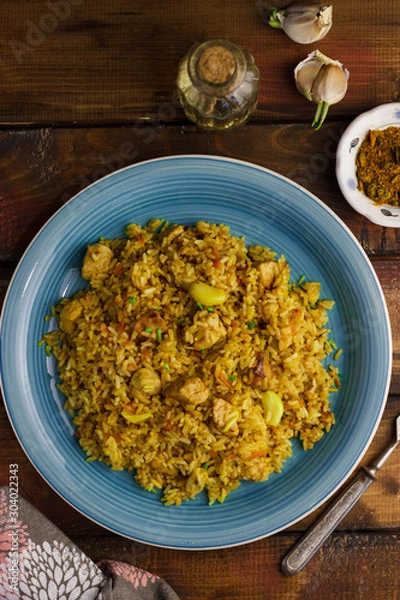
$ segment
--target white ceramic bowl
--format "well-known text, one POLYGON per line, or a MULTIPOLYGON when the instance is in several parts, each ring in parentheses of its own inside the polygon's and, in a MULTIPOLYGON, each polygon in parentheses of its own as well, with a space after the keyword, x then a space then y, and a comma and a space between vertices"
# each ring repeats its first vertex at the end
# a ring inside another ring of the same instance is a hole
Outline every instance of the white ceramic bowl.
POLYGON ((389 103, 377 107, 358 116, 347 128, 343 134, 338 145, 336 163, 336 175, 341 190, 345 198, 354 209, 374 223, 387 227, 400 227, 400 207, 394 207, 390 205, 376 205, 362 192, 357 189, 357 181, 355 160, 359 147, 370 129, 385 129, 390 126, 400 126, 400 103, 389 103))

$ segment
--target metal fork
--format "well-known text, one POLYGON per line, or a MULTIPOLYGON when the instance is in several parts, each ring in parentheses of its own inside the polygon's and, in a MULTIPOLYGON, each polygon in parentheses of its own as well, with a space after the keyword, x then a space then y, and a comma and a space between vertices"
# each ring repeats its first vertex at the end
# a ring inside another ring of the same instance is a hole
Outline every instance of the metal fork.
POLYGON ((317 520, 311 527, 294 546, 284 558, 281 565, 282 571, 288 575, 293 575, 297 573, 304 567, 362 495, 366 490, 376 479, 375 475, 381 468, 400 442, 400 414, 396 419, 396 432, 395 439, 377 459, 373 461, 370 466, 362 468, 355 479, 347 486, 335 501, 317 520))

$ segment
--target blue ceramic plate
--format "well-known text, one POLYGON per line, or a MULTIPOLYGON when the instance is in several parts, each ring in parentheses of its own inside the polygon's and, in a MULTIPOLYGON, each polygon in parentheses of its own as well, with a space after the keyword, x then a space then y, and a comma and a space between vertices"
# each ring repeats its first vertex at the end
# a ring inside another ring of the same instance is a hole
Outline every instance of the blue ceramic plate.
POLYGON ((343 134, 338 145, 336 156, 336 174, 339 185, 344 196, 350 205, 358 212, 366 217, 372 222, 381 226, 399 228, 400 224, 400 208, 389 205, 377 205, 362 192, 357 189, 357 180, 355 160, 360 146, 366 137, 370 129, 385 129, 390 126, 400 127, 400 102, 381 105, 359 115, 347 128, 343 134))
POLYGON ((29 458, 42 476, 67 502, 92 520, 123 536, 158 546, 183 549, 211 549, 243 544, 275 533, 287 527, 314 510, 337 490, 355 468, 369 445, 377 428, 385 405, 391 370, 391 339, 388 315, 380 285, 367 257, 351 233, 332 211, 308 192, 279 175, 249 163, 209 156, 178 156, 144 162, 111 174, 79 193, 53 216, 29 246, 14 275, 3 307, 0 352, 3 392, 8 413, 16 435, 29 458), (131 222, 144 223, 155 216, 174 222, 192 224, 200 220, 229 224, 233 234, 244 236, 248 244, 263 244, 285 255, 291 265, 293 281, 303 274, 322 283, 322 296, 335 299, 336 305, 330 314, 331 335, 344 352, 338 362, 342 375, 342 390, 331 397, 337 423, 312 451, 304 452, 297 442, 293 442, 294 452, 280 474, 273 474, 266 483, 245 482, 222 504, 208 506, 204 495, 177 507, 164 507, 157 496, 140 488, 129 473, 112 471, 102 464, 86 462, 55 387, 57 376, 55 364, 37 344, 47 324, 44 317, 61 296, 70 294, 83 284, 78 270, 87 245, 102 236, 111 237, 121 236, 125 225, 131 222))

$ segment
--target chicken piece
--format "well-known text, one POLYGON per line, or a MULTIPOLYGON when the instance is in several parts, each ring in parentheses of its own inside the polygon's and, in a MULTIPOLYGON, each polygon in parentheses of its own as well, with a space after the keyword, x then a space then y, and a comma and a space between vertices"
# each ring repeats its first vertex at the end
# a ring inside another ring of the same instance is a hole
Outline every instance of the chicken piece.
POLYGON ((138 370, 132 377, 130 381, 130 385, 135 390, 139 390, 150 396, 159 394, 161 387, 161 380, 159 376, 156 371, 149 367, 143 367, 138 370))
POLYGON ((145 331, 148 335, 143 337, 157 338, 157 330, 160 330, 161 332, 166 331, 167 327, 166 321, 155 311, 151 311, 141 316, 135 323, 134 329, 140 337, 145 331))
POLYGON ((74 299, 63 307, 60 313, 59 319, 60 325, 60 329, 66 333, 71 334, 76 326, 76 323, 80 317, 83 311, 83 307, 81 303, 78 299, 74 299))
POLYGON ((163 473, 172 477, 177 477, 179 473, 178 469, 175 465, 171 464, 166 456, 159 454, 154 457, 150 464, 151 468, 163 473))
POLYGON ((253 461, 245 467, 243 474, 243 478, 247 480, 256 481, 264 481, 268 476, 270 474, 269 469, 266 469, 266 462, 265 458, 260 458, 253 461))
MULTIPOLYGON (((219 317, 216 313, 210 313, 203 317, 198 318, 194 326, 190 330, 189 335, 192 335, 194 340, 193 345, 194 349, 201 351, 212 347, 221 339, 226 336, 227 332, 219 317)), ((185 336, 185 341, 190 342, 190 340, 185 336)))
POLYGON ((82 277, 86 280, 90 280, 95 275, 104 273, 109 269, 113 256, 113 252, 106 244, 97 243, 89 246, 85 255, 82 268, 82 277))
POLYGON ((264 262, 257 264, 257 269, 259 273, 259 280, 263 288, 272 289, 273 284, 276 277, 279 271, 278 265, 276 261, 272 260, 270 261, 264 262))
POLYGON ((221 398, 215 398, 213 402, 212 413, 213 420, 218 429, 224 434, 232 436, 237 436, 239 432, 238 422, 240 414, 239 409, 229 402, 221 398))
POLYGON ((264 378, 267 374, 267 364, 269 368, 268 362, 264 353, 260 352, 259 351, 256 355, 256 363, 254 368, 255 372, 259 377, 264 378))
POLYGON ((180 377, 167 388, 166 395, 174 398, 180 402, 184 406, 191 404, 197 406, 205 403, 208 399, 210 391, 200 378, 195 376, 189 377, 180 377))
POLYGON ((255 481, 264 481, 274 469, 268 456, 268 448, 267 443, 263 444, 259 441, 257 442, 243 443, 238 450, 238 454, 240 458, 241 464, 242 478, 245 479, 255 481))
POLYGON ((273 374, 269 363, 265 354, 259 351, 256 355, 256 362, 251 374, 252 375, 251 384, 252 388, 258 387, 262 389, 268 389, 269 385, 269 379, 273 374))
POLYGON ((185 488, 188 493, 191 499, 204 489, 206 483, 208 479, 208 475, 207 470, 200 467, 196 467, 189 476, 186 482, 185 488))
POLYGON ((185 231, 184 227, 182 225, 178 225, 176 226, 172 226, 167 229, 162 235, 162 243, 163 245, 167 245, 180 235, 185 231))

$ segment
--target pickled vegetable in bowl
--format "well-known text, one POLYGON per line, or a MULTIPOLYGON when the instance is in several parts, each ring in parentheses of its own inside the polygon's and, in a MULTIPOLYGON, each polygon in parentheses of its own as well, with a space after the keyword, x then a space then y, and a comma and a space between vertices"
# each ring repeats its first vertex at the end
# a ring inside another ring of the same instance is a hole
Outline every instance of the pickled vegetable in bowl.
POLYGON ((375 203, 379 205, 388 204, 392 206, 399 206, 400 198, 400 127, 391 126, 383 130, 370 130, 360 146, 356 158, 356 169, 358 184, 358 189, 363 192, 375 203))
POLYGON ((339 186, 345 198, 354 209, 375 224, 387 227, 400 227, 400 208, 399 203, 400 181, 400 146, 400 103, 391 103, 379 106, 360 115, 346 129, 339 142, 336 154, 336 175, 339 186))

